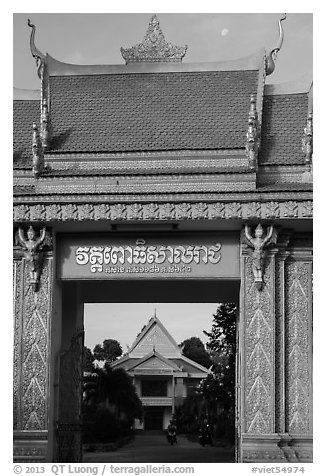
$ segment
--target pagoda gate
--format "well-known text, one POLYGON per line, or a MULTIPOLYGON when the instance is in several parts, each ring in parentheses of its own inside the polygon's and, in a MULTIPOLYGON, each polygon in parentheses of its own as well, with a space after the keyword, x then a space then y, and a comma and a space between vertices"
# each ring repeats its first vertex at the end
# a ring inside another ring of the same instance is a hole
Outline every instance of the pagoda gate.
POLYGON ((60 62, 34 46, 35 25, 31 24, 31 52, 36 61, 41 91, 15 91, 14 102, 14 409, 14 460, 25 462, 81 462, 81 365, 83 342, 83 306, 85 302, 236 302, 239 309, 237 328, 236 449, 238 462, 312 462, 312 119, 311 78, 278 85, 265 85, 266 76, 272 74, 283 37, 280 19, 280 42, 270 53, 262 49, 239 60, 195 64, 183 62, 187 47, 177 47, 165 41, 156 15, 151 20, 143 42, 131 48, 120 48, 126 65, 73 65, 60 62))

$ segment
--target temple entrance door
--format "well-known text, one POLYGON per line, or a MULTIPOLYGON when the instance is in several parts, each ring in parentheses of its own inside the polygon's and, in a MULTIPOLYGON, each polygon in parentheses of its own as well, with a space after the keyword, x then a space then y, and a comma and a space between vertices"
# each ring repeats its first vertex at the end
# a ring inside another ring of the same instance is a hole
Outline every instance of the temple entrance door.
MULTIPOLYGON (((59 382, 57 396, 58 401, 56 415, 57 447, 55 451, 57 462, 82 462, 81 408, 82 400, 82 359, 84 307, 84 303, 136 303, 160 302, 171 303, 182 303, 186 302, 205 303, 233 302, 238 306, 240 284, 240 280, 231 280, 203 279, 199 280, 189 279, 181 280, 147 280, 121 281, 117 280, 97 281, 83 280, 62 282, 62 297, 61 348, 59 370, 59 382)), ((163 409, 153 407, 147 414, 145 425, 145 429, 163 430, 163 409)), ((110 316, 108 316, 108 334, 110 331, 110 316)))
POLYGON ((163 430, 163 418, 164 408, 160 407, 149 407, 145 409, 144 425, 144 429, 147 430, 163 430))

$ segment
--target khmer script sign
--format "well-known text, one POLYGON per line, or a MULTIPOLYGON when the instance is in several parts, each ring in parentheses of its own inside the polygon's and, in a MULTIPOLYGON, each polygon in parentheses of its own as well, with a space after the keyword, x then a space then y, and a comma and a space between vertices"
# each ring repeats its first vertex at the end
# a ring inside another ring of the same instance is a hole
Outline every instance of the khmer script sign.
POLYGON ((239 244, 236 236, 224 233, 216 234, 202 236, 190 235, 160 235, 158 239, 154 236, 135 236, 131 237, 114 235, 99 235, 95 238, 87 237, 64 238, 58 241, 59 258, 58 262, 58 278, 65 279, 98 279, 171 278, 187 276, 192 277, 216 277, 235 278, 239 277, 239 244))

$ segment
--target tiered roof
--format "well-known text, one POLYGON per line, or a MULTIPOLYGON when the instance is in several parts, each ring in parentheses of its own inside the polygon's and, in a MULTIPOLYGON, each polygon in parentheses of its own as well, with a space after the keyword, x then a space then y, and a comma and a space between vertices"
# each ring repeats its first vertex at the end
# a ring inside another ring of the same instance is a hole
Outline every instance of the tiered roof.
POLYGON ((204 377, 209 372, 206 368, 186 357, 182 355, 181 350, 174 339, 155 314, 143 328, 139 334, 131 347, 125 355, 113 363, 112 367, 117 368, 121 367, 130 373, 138 373, 149 371, 169 371, 170 373, 179 372, 184 373, 189 376, 204 377))
MULTIPOLYGON (((55 177, 62 174, 71 176, 99 174, 147 174, 146 164, 137 170, 137 164, 140 156, 148 161, 148 173, 189 173, 206 173, 205 178, 199 177, 198 191, 239 192, 265 191, 267 186, 279 188, 285 176, 284 189, 289 190, 295 186, 299 190, 311 189, 310 178, 306 184, 304 172, 307 165, 307 156, 301 145, 311 105, 311 82, 274 87, 265 85, 265 77, 274 70, 273 54, 279 50, 282 42, 268 55, 263 49, 246 58, 227 62, 194 64, 181 62, 187 48, 175 47, 161 38, 157 17, 153 17, 151 23, 155 36, 149 31, 143 43, 125 50, 127 65, 73 65, 60 62, 48 55, 44 55, 33 45, 35 28, 32 24, 31 50, 38 63, 41 80, 41 102, 35 98, 35 91, 31 97, 14 99, 14 168, 19 169, 32 169, 32 123, 40 124, 42 138, 42 127, 47 124, 47 147, 45 151, 43 177, 55 177), (248 124, 248 114, 253 107, 256 123, 248 124), (281 171, 280 167, 300 167, 290 173, 281 171), (176 163, 185 158, 181 171, 176 163), (212 187, 206 184, 211 179, 212 187)), ((46 183, 28 183, 29 190, 34 187, 36 194, 46 194, 46 183)), ((60 193, 70 193, 72 185, 60 180, 60 193)), ((116 192, 117 179, 112 182, 112 193, 116 192)), ((109 183, 102 189, 110 193, 109 183)), ((42 171, 34 171, 34 175, 42 176, 42 171)), ((138 191, 145 187, 136 185, 138 191)))

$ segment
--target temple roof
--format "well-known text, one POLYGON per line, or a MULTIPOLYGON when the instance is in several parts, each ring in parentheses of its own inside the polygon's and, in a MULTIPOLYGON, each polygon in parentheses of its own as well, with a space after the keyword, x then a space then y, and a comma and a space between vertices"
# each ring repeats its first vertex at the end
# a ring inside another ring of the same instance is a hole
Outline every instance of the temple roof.
POLYGON ((259 164, 274 165, 280 164, 284 165, 305 164, 305 157, 301 150, 303 133, 307 120, 307 113, 312 110, 312 85, 310 77, 304 76, 301 80, 275 85, 270 85, 265 87, 263 109, 261 139, 261 147, 259 160, 259 164))
POLYGON ((229 149, 244 148, 251 94, 261 95, 258 89, 262 73, 258 70, 248 71, 221 71, 140 73, 81 76, 60 76, 50 77, 51 110, 51 120, 53 131, 52 152, 116 152, 197 149, 229 149))
MULTIPOLYGON (((199 163, 198 174, 210 172, 216 191, 266 191, 266 186, 280 186, 278 166, 297 166, 294 176, 286 176, 284 190, 294 185, 300 191, 303 185, 302 170, 310 160, 302 146, 311 104, 310 93, 311 81, 295 82, 282 85, 265 85, 265 78, 275 67, 274 61, 283 41, 281 23, 285 16, 279 20, 280 37, 278 45, 267 55, 264 48, 245 58, 229 61, 206 63, 181 63, 186 47, 177 47, 166 41, 159 27, 158 18, 153 16, 142 44, 123 49, 127 65, 76 65, 64 63, 40 52, 34 44, 35 26, 31 24, 31 52, 36 60, 41 81, 40 101, 36 92, 16 91, 14 105, 14 168, 19 169, 32 168, 32 123, 39 124, 45 155, 45 174, 49 179, 58 175, 127 174, 147 174, 176 173, 179 158, 192 157, 183 173, 197 173, 192 164, 199 163), (149 158, 151 154, 162 154, 146 169, 136 170, 137 153, 149 158), (248 121, 249 111, 255 111, 255 124, 253 130, 248 121), (257 147, 252 160, 249 146, 257 147), (274 166, 275 175, 269 175, 269 166, 274 166), (123 162, 117 170, 114 160, 123 162), (217 174, 230 174, 225 179, 217 174), (160 157, 164 161, 158 168, 160 157), (96 159, 102 164, 94 166, 96 159), (230 184, 228 190, 223 180, 230 184)), ((33 187, 25 182, 23 190, 33 194, 33 187)), ((41 183, 35 193, 43 194, 45 190, 41 183)), ((63 180, 58 190, 66 194, 63 180)), ((115 189, 108 186, 105 190, 111 193, 115 189)))
MULTIPOLYGON (((19 99, 14 100, 13 111, 13 135, 14 167, 17 168, 30 168, 32 165, 32 126, 33 122, 39 122, 40 112, 40 104, 39 100, 33 99, 19 99)), ((21 95, 17 96, 21 98, 21 95)))
POLYGON ((181 355, 181 351, 175 340, 173 338, 156 315, 150 319, 148 323, 141 331, 132 345, 128 353, 130 357, 143 357, 154 350, 166 357, 178 357, 181 355))
POLYGON ((182 353, 180 348, 176 342, 155 314, 143 328, 136 338, 128 353, 113 363, 112 368, 121 367, 128 371, 155 370, 156 369, 184 372, 191 374, 204 374, 208 372, 208 369, 186 357, 182 353))

